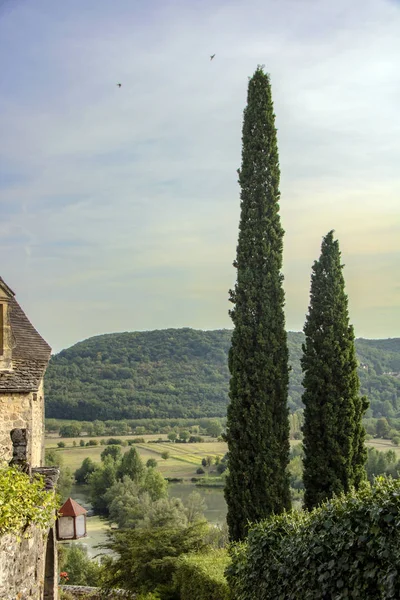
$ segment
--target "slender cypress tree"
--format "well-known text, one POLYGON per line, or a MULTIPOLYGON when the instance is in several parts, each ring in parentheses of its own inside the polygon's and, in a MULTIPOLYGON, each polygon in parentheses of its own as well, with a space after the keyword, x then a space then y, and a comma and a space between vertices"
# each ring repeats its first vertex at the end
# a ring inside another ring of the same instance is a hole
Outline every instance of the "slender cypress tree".
POLYGON ((280 176, 275 121, 269 76, 259 66, 248 84, 247 105, 245 109, 242 136, 242 166, 238 172, 241 189, 241 212, 236 260, 233 264, 238 269, 235 289, 230 291, 230 300, 235 306, 230 312, 234 327, 229 357, 230 383, 227 429, 229 468, 225 491, 228 508, 227 519, 231 540, 239 540, 246 536, 248 524, 290 508, 290 493, 287 469, 289 457, 289 425, 287 403, 288 381, 288 353, 284 314, 284 300, 282 268, 283 232, 279 215, 279 184, 280 176))
POLYGON ((305 454, 304 463, 305 507, 311 509, 335 494, 346 492, 353 486, 357 488, 365 476, 366 449, 364 444, 365 432, 361 419, 368 406, 367 398, 359 396, 359 381, 354 341, 354 329, 349 323, 348 305, 338 240, 334 240, 332 231, 323 239, 320 259, 314 263, 312 270, 310 307, 304 328, 305 340, 301 362, 304 374, 303 385, 305 389, 303 396, 304 410, 303 442, 305 454))

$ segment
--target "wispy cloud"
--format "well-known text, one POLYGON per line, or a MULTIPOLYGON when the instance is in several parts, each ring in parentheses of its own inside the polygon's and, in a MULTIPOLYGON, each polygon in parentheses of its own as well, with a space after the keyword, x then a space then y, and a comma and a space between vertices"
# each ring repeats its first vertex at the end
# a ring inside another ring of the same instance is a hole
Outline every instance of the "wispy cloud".
POLYGON ((51 0, 20 1, 0 16, 0 165, 0 250, 7 258, 2 271, 36 325, 56 349, 93 334, 108 331, 174 326, 229 327, 227 293, 235 275, 231 265, 236 246, 239 206, 236 170, 240 163, 242 113, 246 100, 247 77, 262 62, 271 73, 278 129, 282 176, 282 218, 285 231, 285 267, 288 328, 301 329, 307 309, 311 263, 319 256, 321 237, 334 227, 341 243, 352 316, 358 336, 400 336, 400 316, 396 311, 400 244, 399 177, 400 143, 398 109, 400 94, 397 59, 400 54, 400 7, 386 0, 319 2, 314 0, 189 2, 178 0, 144 2, 91 0, 83 4, 75 0, 56 6, 51 0))

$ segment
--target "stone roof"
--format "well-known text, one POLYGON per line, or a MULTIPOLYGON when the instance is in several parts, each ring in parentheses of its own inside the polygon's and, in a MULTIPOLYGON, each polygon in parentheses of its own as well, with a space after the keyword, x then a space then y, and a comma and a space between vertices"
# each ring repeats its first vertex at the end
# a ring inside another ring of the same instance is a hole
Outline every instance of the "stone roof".
POLYGON ((0 285, 9 297, 10 321, 13 341, 12 354, 12 360, 13 370, 8 372, 6 371, 0 371, 0 392, 28 392, 37 390, 46 368, 51 354, 51 348, 40 335, 32 325, 16 300, 12 291, 0 277, 0 285))

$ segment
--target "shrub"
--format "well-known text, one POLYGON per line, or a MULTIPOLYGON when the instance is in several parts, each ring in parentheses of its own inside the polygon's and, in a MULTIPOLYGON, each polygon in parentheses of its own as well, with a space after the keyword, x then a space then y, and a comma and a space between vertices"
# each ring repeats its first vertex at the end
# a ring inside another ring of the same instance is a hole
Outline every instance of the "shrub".
POLYGON ((392 438, 392 442, 395 446, 399 446, 400 444, 400 436, 395 436, 392 438))
MULTIPOLYGON (((142 527, 111 531, 109 536, 110 540, 106 547, 113 551, 115 559, 108 563, 104 575, 105 579, 103 585, 104 589, 123 588, 134 593, 147 592, 159 592, 162 598, 172 598, 169 594, 173 587, 173 578, 179 563, 179 558, 184 554, 203 551, 205 547, 204 538, 208 526, 202 521, 187 527, 178 526, 168 527, 142 527)), ((198 597, 194 595, 193 600, 198 597)))
POLYGON ((97 446, 99 444, 98 440, 94 439, 90 439, 86 444, 86 446, 97 446))
POLYGON ((0 467, 0 536, 7 533, 18 534, 23 530, 31 523, 35 524, 43 529, 47 528, 52 520, 56 504, 54 492, 44 490, 44 481, 43 477, 36 475, 31 478, 16 467, 0 467))
POLYGON ((364 600, 393 599, 400 597, 400 481, 381 477, 376 479, 374 485, 364 484, 359 491, 336 497, 309 513, 296 511, 273 517, 251 527, 247 543, 232 546, 232 564, 228 569, 228 579, 236 600, 299 600, 308 600, 360 598, 364 600))
POLYGON ((78 484, 83 484, 88 483, 88 479, 91 473, 95 471, 96 467, 95 463, 94 463, 90 457, 86 457, 83 461, 80 468, 76 470, 74 475, 75 479, 78 484))
POLYGON ((67 548, 60 565, 60 570, 67 571, 69 579, 67 585, 94 586, 98 586, 101 578, 101 567, 96 561, 89 558, 87 548, 80 544, 73 544, 67 548))
POLYGON ((107 441, 107 445, 122 445, 122 440, 117 438, 109 438, 107 441))
POLYGON ((196 474, 204 474, 205 472, 203 468, 201 467, 200 467, 196 470, 196 474))
POLYGON ((230 561, 228 554, 225 550, 214 550, 204 554, 198 554, 186 555, 180 558, 174 578, 176 588, 181 600, 224 600, 228 600, 230 597, 229 589, 224 574, 226 568, 230 561))
POLYGON ((64 448, 66 447, 66 443, 61 441, 57 443, 57 446, 60 448, 64 448))

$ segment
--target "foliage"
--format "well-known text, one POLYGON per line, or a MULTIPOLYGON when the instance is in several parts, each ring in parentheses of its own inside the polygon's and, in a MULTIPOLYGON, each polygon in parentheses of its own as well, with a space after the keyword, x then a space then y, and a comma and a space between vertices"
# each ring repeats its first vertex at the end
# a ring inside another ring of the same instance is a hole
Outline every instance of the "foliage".
POLYGON ((173 592, 173 576, 176 571, 179 557, 184 554, 201 551, 205 548, 204 537, 207 526, 204 522, 200 522, 187 527, 175 527, 143 528, 129 529, 125 531, 112 531, 109 535, 110 539, 107 545, 118 557, 107 564, 105 588, 109 589, 113 587, 121 588, 135 592, 163 591, 163 596, 169 591, 173 592))
POLYGON ((229 543, 229 534, 228 527, 226 521, 221 524, 209 524, 208 532, 205 537, 205 541, 208 547, 216 549, 221 549, 227 547, 229 543))
POLYGON ((92 586, 96 587, 100 585, 102 568, 96 561, 89 558, 87 548, 81 544, 74 543, 68 546, 62 554, 62 559, 59 563, 59 570, 68 572, 68 585, 92 586))
POLYGON ((226 361, 230 340, 230 332, 222 331, 203 332, 185 328, 186 329, 127 333, 97 336, 63 351, 51 359, 45 380, 46 414, 50 417, 60 417, 65 414, 80 420, 167 417, 194 417, 223 415, 226 407, 226 392, 229 376, 226 361))
POLYGON ((101 456, 101 460, 104 461, 107 456, 111 456, 111 458, 115 461, 113 462, 118 461, 122 458, 122 454, 121 447, 118 445, 109 445, 102 451, 101 456))
POLYGON ((106 441, 107 445, 111 445, 113 446, 118 445, 122 445, 123 443, 123 441, 121 439, 117 438, 110 438, 106 441))
POLYGON ((165 497, 150 503, 141 523, 137 525, 149 529, 162 528, 187 527, 188 521, 184 505, 180 498, 172 497, 165 497))
POLYGON ((70 468, 65 466, 63 463, 63 457, 61 453, 56 451, 57 450, 46 449, 45 454, 45 466, 57 466, 60 470, 60 474, 57 483, 56 491, 60 496, 63 502, 70 496, 71 489, 74 482, 74 476, 70 468))
POLYGON ((253 527, 249 532, 248 543, 235 546, 232 551, 232 564, 228 569, 228 579, 236 600, 309 600, 359 598, 364 600, 395 599, 400 597, 400 481, 380 477, 372 488, 365 482, 359 491, 333 498, 311 512, 297 512, 275 516, 253 527))
POLYGON ((366 465, 367 476, 369 481, 373 482, 376 476, 385 475, 389 475, 395 479, 400 478, 400 459, 398 459, 396 454, 392 449, 385 452, 380 451, 374 448, 368 448, 368 455, 366 465))
POLYGON ((77 437, 80 435, 81 431, 81 425, 75 422, 70 424, 66 424, 60 427, 59 431, 59 435, 62 437, 77 437))
POLYGON ((188 497, 186 501, 186 506, 185 511, 187 518, 187 522, 190 524, 194 523, 200 520, 204 520, 204 513, 207 508, 206 504, 202 496, 197 491, 193 491, 188 497))
POLYGON ((364 442, 365 434, 362 418, 369 405, 365 397, 360 397, 353 327, 349 324, 348 303, 343 275, 338 241, 333 239, 333 230, 323 238, 320 259, 314 263, 312 270, 310 305, 304 328, 305 340, 301 362, 304 373, 303 385, 305 389, 303 400, 305 406, 303 432, 305 505, 309 510, 334 494, 349 491, 352 486, 358 487, 365 476, 365 464, 367 453, 364 442))
MULTIPOLYGON (((128 425, 133 428, 144 425, 149 433, 156 432, 165 425, 173 426, 181 422, 183 426, 190 426, 189 417, 197 418, 206 415, 212 417, 225 415, 228 401, 229 373, 227 364, 232 332, 228 330, 202 331, 187 329, 169 329, 157 331, 110 334, 90 338, 52 357, 45 378, 46 415, 62 419, 67 413, 71 419, 88 420, 81 428, 89 435, 119 435, 125 434, 127 424, 117 419, 130 419, 128 425)), ((356 346, 362 395, 367 395, 371 404, 371 416, 391 418, 400 417, 400 405, 396 402, 400 395, 400 379, 388 373, 400 373, 400 338, 383 340, 357 339, 356 346)), ((302 408, 302 375, 300 363, 301 347, 304 337, 301 332, 288 332, 287 337, 291 369, 288 402, 292 413, 302 408)), ((52 418, 46 418, 46 431, 58 431, 63 423, 59 424, 52 418)))
POLYGON ((0 467, 0 536, 7 533, 18 534, 24 531, 29 524, 34 524, 45 530, 52 521, 56 507, 56 498, 54 492, 44 490, 44 478, 36 474, 31 478, 16 467, 0 467))
POLYGON ((76 600, 76 598, 67 590, 60 589, 59 592, 59 596, 60 600, 76 600))
POLYGON ((154 494, 152 498, 150 493, 143 485, 140 489, 138 485, 127 477, 124 477, 123 481, 115 483, 106 493, 105 497, 108 506, 110 521, 115 522, 121 529, 141 527, 168 527, 185 526, 187 523, 187 518, 184 506, 181 500, 177 498, 167 498, 167 490, 157 498, 154 494))
POLYGON ((153 458, 149 458, 146 463, 146 467, 149 468, 156 468, 158 464, 156 459, 153 458))
POLYGON ((214 420, 210 420, 206 428, 206 433, 212 437, 218 438, 221 434, 223 430, 220 421, 218 420, 212 419, 214 420))
POLYGON ((225 550, 213 550, 206 553, 200 553, 182 556, 179 560, 174 579, 175 586, 179 594, 180 600, 224 600, 229 600, 230 596, 229 590, 224 573, 230 561, 228 554, 225 550))
POLYGON ((146 512, 151 501, 148 493, 141 493, 138 485, 127 476, 121 481, 116 482, 104 493, 105 502, 108 509, 110 521, 117 524, 121 528, 133 527, 144 518, 146 512))
POLYGON ((234 327, 229 355, 230 384, 226 439, 229 451, 229 473, 226 480, 225 492, 228 508, 227 520, 231 538, 237 541, 245 536, 250 522, 257 521, 272 513, 279 513, 290 507, 289 482, 286 469, 289 459, 288 383, 289 377, 287 336, 285 328, 283 278, 282 272, 283 232, 279 215, 279 185, 280 175, 275 121, 269 76, 259 67, 249 81, 247 103, 244 113, 242 140, 242 165, 239 171, 239 182, 241 189, 241 212, 236 260, 237 278, 234 290, 229 291, 233 308, 230 312, 234 327))
POLYGON ((106 456, 101 466, 96 466, 95 470, 89 475, 88 480, 90 487, 90 500, 95 512, 101 514, 108 514, 108 503, 105 496, 108 489, 112 487, 117 480, 117 465, 111 456, 106 456))
MULTIPOLYGON (((121 479, 125 476, 127 476, 134 481, 138 483, 142 480, 145 474, 145 468, 139 455, 135 447, 131 447, 129 451, 124 454, 123 455, 118 465, 117 470, 117 478, 121 479)), ((146 476, 148 475, 149 471, 147 471, 146 476)))
POLYGON ((389 439, 390 430, 390 426, 386 417, 380 417, 376 423, 376 433, 377 437, 385 439, 389 439))
POLYGON ((141 479, 142 483, 141 485, 141 489, 149 493, 151 500, 154 501, 168 496, 168 486, 167 482, 159 471, 152 467, 148 467, 144 474, 142 475, 141 479))
POLYGON ((90 475, 96 470, 96 465, 89 456, 83 460, 80 468, 75 471, 75 479, 78 484, 84 484, 88 483, 88 479, 90 475))

